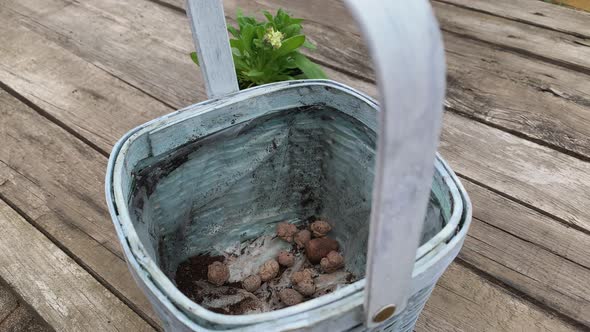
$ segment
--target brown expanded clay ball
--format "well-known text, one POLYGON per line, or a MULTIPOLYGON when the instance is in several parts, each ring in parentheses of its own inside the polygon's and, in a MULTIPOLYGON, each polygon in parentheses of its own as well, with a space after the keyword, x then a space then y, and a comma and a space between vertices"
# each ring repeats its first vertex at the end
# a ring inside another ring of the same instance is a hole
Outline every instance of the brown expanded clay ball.
POLYGON ((316 289, 315 284, 312 279, 307 279, 293 285, 293 288, 303 295, 306 296, 310 296, 314 294, 316 289))
POLYGON ((292 283, 295 284, 299 283, 305 280, 312 280, 313 278, 313 270, 311 269, 305 269, 301 271, 294 272, 291 278, 292 283))
POLYGON ((296 244, 299 248, 304 248, 307 243, 311 240, 311 233, 309 230, 305 229, 296 233, 295 237, 294 235, 294 240, 296 244))
POLYGON ((278 224, 277 225, 276 232, 278 237, 290 243, 293 242, 293 238, 294 236, 297 232, 297 227, 294 225, 286 222, 282 222, 278 224))
POLYGON ((295 257, 292 253, 285 251, 281 251, 279 254, 277 259, 279 264, 286 267, 290 267, 294 265, 295 261, 295 257))
POLYGON ((297 304, 302 302, 303 300, 303 296, 295 290, 293 289, 285 288, 287 289, 282 289, 279 293, 279 297, 282 302, 288 306, 296 305, 297 304))
POLYGON ((209 282, 217 286, 221 286, 227 282, 229 278, 230 274, 229 268, 222 262, 216 261, 209 265, 207 274, 209 282))
POLYGON ((310 269, 304 269, 306 270, 296 272, 292 275, 291 282, 292 280, 293 288, 305 296, 309 296, 313 295, 316 289, 315 284, 313 280, 313 271, 310 269))
POLYGON ((339 246, 337 241, 327 237, 320 238, 316 238, 309 241, 305 247, 305 252, 307 257, 312 264, 316 264, 320 263, 321 259, 327 256, 329 252, 338 250, 339 246))
POLYGON ((313 236, 317 238, 326 236, 328 232, 330 232, 331 228, 330 224, 328 222, 321 220, 317 220, 310 225, 311 232, 313 233, 313 236))
POLYGON ((251 275, 247 277, 242 281, 242 285, 243 289, 249 292, 253 292, 257 290, 261 285, 262 282, 260 276, 256 275, 251 275))
POLYGON ((344 259, 342 255, 336 251, 330 251, 327 256, 321 259, 320 264, 320 265, 324 272, 329 273, 335 272, 337 270, 344 266, 344 259))
POLYGON ((279 265, 277 261, 273 259, 269 259, 271 260, 266 261, 261 267, 258 274, 263 282, 269 281, 277 276, 279 271, 279 265))

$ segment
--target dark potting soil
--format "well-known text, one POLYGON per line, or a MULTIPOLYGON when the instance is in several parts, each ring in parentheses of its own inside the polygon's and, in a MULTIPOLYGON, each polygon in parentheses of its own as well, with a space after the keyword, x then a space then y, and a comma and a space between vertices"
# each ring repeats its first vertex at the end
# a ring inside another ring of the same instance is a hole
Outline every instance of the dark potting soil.
POLYGON ((317 273, 314 277, 314 282, 317 288, 314 294, 305 297, 305 301, 330 293, 346 284, 350 284, 356 280, 355 276, 344 269, 328 274, 320 273, 321 269, 318 265, 313 265, 306 256, 304 250, 292 244, 288 250, 295 255, 295 262, 291 269, 280 265, 278 275, 273 279, 262 284, 260 288, 253 292, 249 292, 243 289, 240 280, 251 273, 247 266, 257 266, 261 264, 260 255, 271 257, 276 257, 281 250, 286 250, 285 245, 277 247, 277 242, 288 244, 277 238, 272 236, 264 236, 255 240, 247 246, 247 249, 238 248, 238 256, 214 256, 206 254, 200 254, 189 258, 181 263, 177 269, 175 279, 178 289, 191 300, 207 309, 217 313, 232 315, 239 315, 266 312, 283 308, 287 306, 280 300, 279 292, 283 289, 292 287, 291 280, 294 272, 309 268, 313 269, 317 273), (215 262, 222 262, 229 267, 235 282, 231 282, 221 286, 216 286, 208 282, 208 266, 215 262))
POLYGON ((200 295, 201 287, 194 283, 194 281, 202 280, 207 282, 208 266, 216 261, 223 262, 225 257, 221 256, 198 255, 190 258, 181 263, 178 267, 175 278, 176 284, 179 290, 193 301, 199 303, 203 300, 202 296, 200 295))

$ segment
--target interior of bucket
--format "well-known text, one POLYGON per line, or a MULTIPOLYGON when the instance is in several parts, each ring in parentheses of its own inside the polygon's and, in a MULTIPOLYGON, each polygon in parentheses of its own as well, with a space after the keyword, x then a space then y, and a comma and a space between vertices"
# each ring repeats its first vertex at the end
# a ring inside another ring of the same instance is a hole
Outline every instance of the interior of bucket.
MULTIPOLYGON (((128 209, 136 232, 150 256, 172 280, 179 264, 191 256, 206 254, 218 255, 263 235, 274 235, 277 223, 285 221, 300 225, 319 219, 327 221, 332 225, 331 236, 338 241, 346 267, 358 280, 364 276, 376 148, 377 111, 373 101, 341 88, 322 85, 287 85, 278 88, 246 94, 231 102, 209 104, 179 113, 132 136, 125 160, 129 196, 128 209)), ((452 204, 440 174, 435 174, 421 241, 423 245, 441 230, 450 217, 452 204)))

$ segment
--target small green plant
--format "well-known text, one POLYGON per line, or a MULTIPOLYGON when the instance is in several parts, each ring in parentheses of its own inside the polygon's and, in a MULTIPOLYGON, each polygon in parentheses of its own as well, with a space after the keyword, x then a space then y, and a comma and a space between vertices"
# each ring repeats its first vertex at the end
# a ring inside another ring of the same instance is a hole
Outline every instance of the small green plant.
MULTIPOLYGON (((311 79, 326 78, 325 74, 318 65, 299 52, 300 46, 315 50, 315 45, 311 44, 301 32, 303 19, 293 18, 283 10, 279 9, 274 17, 270 12, 264 10, 264 15, 268 21, 262 22, 253 17, 244 16, 239 10, 237 16, 238 29, 229 25, 228 30, 234 38, 229 39, 239 85, 241 89, 273 82, 306 78, 311 79)), ((191 56, 195 64, 199 64, 197 55, 194 51, 191 56)))

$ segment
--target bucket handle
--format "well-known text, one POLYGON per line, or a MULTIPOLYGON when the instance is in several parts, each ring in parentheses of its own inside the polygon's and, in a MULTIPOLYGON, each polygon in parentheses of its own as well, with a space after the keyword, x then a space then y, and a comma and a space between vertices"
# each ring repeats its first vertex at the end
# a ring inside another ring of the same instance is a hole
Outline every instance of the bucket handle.
MULTIPOLYGON (((440 132, 445 86, 445 72, 444 53, 440 31, 428 0, 344 0, 359 24, 373 60, 380 94, 380 125, 377 145, 376 172, 373 192, 366 271, 365 302, 365 322, 368 327, 378 326, 386 320, 405 309, 412 287, 412 274, 433 178, 435 154, 440 132)), ((222 4, 220 0, 187 0, 189 18, 209 97, 218 97, 239 90, 226 30, 222 4)))

